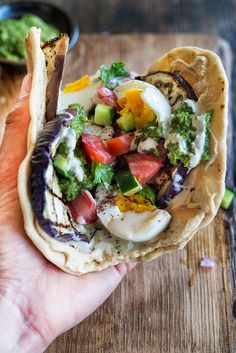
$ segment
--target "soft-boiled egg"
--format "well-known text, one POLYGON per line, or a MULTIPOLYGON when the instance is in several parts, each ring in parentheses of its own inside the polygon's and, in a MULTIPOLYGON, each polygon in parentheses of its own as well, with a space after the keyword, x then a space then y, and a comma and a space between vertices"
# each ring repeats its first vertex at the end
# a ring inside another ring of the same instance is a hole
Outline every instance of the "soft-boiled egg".
POLYGON ((97 214, 99 219, 106 229, 112 234, 122 239, 135 242, 142 242, 152 240, 156 238, 168 225, 171 219, 171 215, 166 211, 154 208, 150 211, 146 211, 139 213, 133 210, 129 211, 121 211, 119 207, 119 202, 117 202, 117 193, 111 190, 107 190, 103 185, 98 185, 96 192, 97 214))
POLYGON ((93 101, 96 96, 97 90, 103 84, 101 80, 98 79, 98 74, 94 74, 96 75, 89 77, 89 80, 87 85, 82 86, 82 90, 80 87, 78 90, 74 91, 66 90, 67 93, 61 91, 59 97, 58 107, 57 111, 59 112, 67 108, 69 104, 73 104, 77 103, 81 104, 84 108, 87 113, 93 106, 93 101))
POLYGON ((139 128, 144 126, 146 122, 153 119, 155 115, 161 124, 165 133, 167 129, 168 122, 170 118, 171 114, 171 107, 167 99, 159 89, 152 85, 143 81, 137 80, 131 80, 126 82, 119 85, 114 91, 118 100, 118 102, 122 109, 120 113, 122 114, 130 111, 140 118, 137 122, 136 126, 139 128))

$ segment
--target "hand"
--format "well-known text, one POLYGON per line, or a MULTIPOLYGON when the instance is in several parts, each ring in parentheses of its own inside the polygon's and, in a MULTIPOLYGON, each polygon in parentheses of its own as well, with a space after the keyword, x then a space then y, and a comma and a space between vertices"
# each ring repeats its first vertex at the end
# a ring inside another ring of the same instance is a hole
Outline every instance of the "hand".
POLYGON ((58 335, 79 323, 96 309, 110 294, 116 287, 127 272, 134 267, 134 264, 113 266, 103 271, 78 277, 64 273, 46 260, 26 236, 17 191, 17 175, 19 166, 26 153, 26 145, 29 120, 29 94, 31 86, 31 78, 28 74, 23 81, 20 97, 14 109, 7 118, 6 129, 0 152, 0 283, 0 341, 1 353, 15 352, 20 353, 43 352, 52 340, 58 335))

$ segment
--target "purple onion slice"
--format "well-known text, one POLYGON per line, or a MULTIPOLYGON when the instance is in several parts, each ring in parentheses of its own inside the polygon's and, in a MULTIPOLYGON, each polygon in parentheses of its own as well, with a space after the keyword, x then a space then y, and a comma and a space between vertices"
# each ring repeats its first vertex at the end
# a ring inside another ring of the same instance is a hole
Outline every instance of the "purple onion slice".
POLYGON ((47 234, 56 239, 65 242, 71 240, 79 240, 89 242, 89 238, 84 234, 78 231, 68 208, 64 202, 58 189, 59 189, 57 177, 54 170, 51 156, 52 152, 52 145, 58 142, 58 145, 62 139, 60 136, 62 129, 68 127, 71 120, 77 113, 76 109, 67 109, 66 111, 60 114, 55 118, 47 123, 39 136, 36 146, 33 152, 30 166, 31 168, 29 180, 29 186, 31 197, 32 206, 39 225, 47 234))

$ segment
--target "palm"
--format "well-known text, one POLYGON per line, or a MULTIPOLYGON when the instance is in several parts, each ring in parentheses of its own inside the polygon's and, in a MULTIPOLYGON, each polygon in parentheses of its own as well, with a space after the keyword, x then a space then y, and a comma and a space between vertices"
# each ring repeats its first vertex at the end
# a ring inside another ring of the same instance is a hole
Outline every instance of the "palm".
POLYGON ((55 336, 80 322, 100 305, 115 288, 127 270, 126 265, 113 267, 99 273, 93 273, 78 277, 66 274, 47 261, 28 239, 25 233, 17 191, 17 171, 25 153, 25 143, 27 135, 28 117, 28 100, 24 99, 21 104, 11 115, 10 120, 1 149, 0 158, 1 171, 0 182, 0 295, 7 293, 14 304, 18 305, 23 314, 33 328, 46 342, 50 342, 55 336), (11 147, 16 135, 18 135, 18 146, 14 145, 14 151, 11 147), (96 296, 93 295, 96 288, 96 296))

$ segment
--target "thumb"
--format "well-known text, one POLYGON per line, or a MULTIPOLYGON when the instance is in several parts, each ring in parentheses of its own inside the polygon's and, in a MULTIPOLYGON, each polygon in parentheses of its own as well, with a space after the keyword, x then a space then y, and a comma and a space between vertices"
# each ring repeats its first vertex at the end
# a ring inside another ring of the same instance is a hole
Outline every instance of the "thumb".
POLYGON ((26 153, 26 148, 28 127, 30 119, 29 106, 29 95, 31 87, 31 77, 28 73, 23 80, 21 88, 19 97, 13 109, 9 114, 6 120, 6 127, 5 132, 0 150, 0 167, 1 165, 0 188, 2 189, 3 182, 9 185, 9 188, 13 186, 12 183, 17 183, 17 178, 18 168, 26 153))

